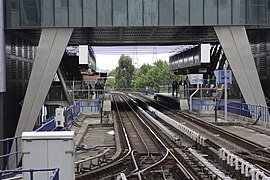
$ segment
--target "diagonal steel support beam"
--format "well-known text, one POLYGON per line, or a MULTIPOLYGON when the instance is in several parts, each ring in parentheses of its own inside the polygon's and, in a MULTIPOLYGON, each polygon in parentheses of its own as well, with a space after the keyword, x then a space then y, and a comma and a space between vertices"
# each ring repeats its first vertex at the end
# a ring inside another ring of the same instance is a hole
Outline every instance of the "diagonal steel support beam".
POLYGON ((260 104, 266 106, 265 98, 260 81, 253 57, 251 49, 246 32, 245 27, 243 26, 219 26, 214 28, 216 33, 231 67, 234 75, 241 91, 246 102, 250 104, 260 104))
MULTIPOLYGON (((44 28, 42 30, 36 56, 34 62, 26 93, 18 124, 17 127, 15 136, 21 136, 22 132, 28 131, 32 131, 37 120, 42 106, 44 102, 49 90, 54 76, 57 70, 60 63, 66 47, 73 31, 73 28, 44 28)), ((15 151, 15 145, 13 142, 12 151, 10 152, 15 151)), ((14 166, 14 159, 12 163, 14 166)))

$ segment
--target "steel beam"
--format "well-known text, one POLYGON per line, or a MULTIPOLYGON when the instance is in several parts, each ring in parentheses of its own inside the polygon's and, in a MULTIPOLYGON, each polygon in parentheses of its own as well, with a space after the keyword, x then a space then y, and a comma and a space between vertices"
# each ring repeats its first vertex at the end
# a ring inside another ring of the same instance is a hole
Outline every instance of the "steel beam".
POLYGON ((265 98, 260 81, 253 57, 251 49, 246 32, 245 26, 217 26, 219 27, 214 27, 215 31, 222 46, 229 63, 240 89, 246 102, 250 104, 260 104, 266 106, 265 98))
MULTIPOLYGON (((73 31, 73 28, 43 28, 42 31, 37 51, 27 89, 24 101, 19 120, 16 131, 15 136, 21 136, 22 132, 32 131, 37 120, 42 106, 48 93, 53 79, 60 63, 66 47, 73 31)), ((13 143, 12 150, 13 152, 16 146, 13 143)), ((14 164, 14 160, 10 163, 14 164)))

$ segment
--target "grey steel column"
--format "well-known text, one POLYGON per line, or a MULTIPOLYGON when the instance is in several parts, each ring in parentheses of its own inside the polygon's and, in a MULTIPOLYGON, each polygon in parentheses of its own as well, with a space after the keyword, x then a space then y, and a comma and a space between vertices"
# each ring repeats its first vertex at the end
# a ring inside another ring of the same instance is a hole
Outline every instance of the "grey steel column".
POLYGON ((6 72, 5 55, 5 41, 4 24, 4 7, 3 0, 0 0, 0 93, 6 91, 6 72))
POLYGON ((57 69, 57 74, 58 76, 62 87, 68 103, 70 105, 74 104, 73 103, 69 94, 67 90, 67 89, 64 78, 62 74, 62 72, 60 68, 57 69))
POLYGON ((246 102, 250 104, 260 104, 266 106, 265 98, 260 81, 253 57, 251 49, 246 32, 245 27, 243 26, 217 26, 219 27, 214 27, 215 31, 220 42, 231 67, 234 75, 241 91, 246 102))
MULTIPOLYGON (((3 0, 0 0, 0 139, 2 139, 4 135, 4 108, 4 101, 3 99, 4 93, 6 90, 6 76, 5 51, 5 42, 4 23, 4 7, 3 0)), ((4 161, 2 157, 0 160, 0 169, 3 169, 4 165, 4 161)), ((1 156, 4 152, 3 144, 1 144, 0 147, 0 154, 1 156)))
MULTIPOLYGON (((62 58, 66 47, 73 31, 73 28, 43 28, 41 34, 36 56, 34 62, 26 93, 24 98, 24 102, 22 108, 16 131, 15 136, 21 136, 22 132, 28 131, 32 131, 35 124, 37 120, 42 106, 49 91, 52 82, 62 58)), ((9 159, 11 159, 11 163, 14 168, 15 162, 14 157, 9 159)), ((13 142, 12 149, 12 153, 15 149, 15 145, 13 142)))

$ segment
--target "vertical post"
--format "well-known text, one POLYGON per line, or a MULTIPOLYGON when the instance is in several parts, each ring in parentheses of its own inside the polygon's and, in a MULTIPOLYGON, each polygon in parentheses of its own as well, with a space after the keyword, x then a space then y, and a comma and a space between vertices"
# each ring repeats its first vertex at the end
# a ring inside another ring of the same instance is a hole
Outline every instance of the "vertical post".
POLYGON ((19 163, 18 158, 18 138, 16 138, 15 141, 16 145, 15 143, 16 149, 16 155, 15 153, 16 159, 16 166, 17 168, 19 163))
POLYGON ((73 102, 74 100, 75 94, 74 96, 75 91, 74 93, 75 88, 75 84, 74 80, 72 86, 72 90, 73 94, 72 92, 73 102))
POLYGON ((225 65, 224 76, 225 90, 225 92, 224 97, 225 95, 224 100, 225 98, 224 106, 225 110, 224 108, 225 116, 225 121, 227 121, 227 61, 225 61, 225 65))
POLYGON ((7 142, 6 148, 7 160, 7 164, 6 162, 7 166, 6 164, 7 169, 9 169, 9 155, 10 157, 9 152, 10 154, 9 149, 10 148, 9 145, 10 147, 9 142, 11 140, 7 139, 6 143, 7 142))
POLYGON ((2 173, 0 169, 0 180, 2 180, 2 173))
POLYGON ((30 169, 30 180, 33 180, 33 169, 30 169))
POLYGON ((217 122, 217 97, 215 97, 215 122, 217 122))

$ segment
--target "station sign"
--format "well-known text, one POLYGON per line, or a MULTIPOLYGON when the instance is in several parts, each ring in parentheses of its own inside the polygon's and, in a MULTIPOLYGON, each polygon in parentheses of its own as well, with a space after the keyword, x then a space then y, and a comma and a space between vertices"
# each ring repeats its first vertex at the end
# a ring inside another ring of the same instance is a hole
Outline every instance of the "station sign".
POLYGON ((188 74, 188 77, 190 84, 203 84, 203 74, 188 74))
MULTIPOLYGON (((217 70, 213 72, 215 73, 214 74, 216 78, 216 82, 220 84, 224 84, 225 82, 225 70, 217 70)), ((226 73, 227 80, 227 84, 232 84, 232 72, 231 70, 227 70, 227 75, 226 73)))

